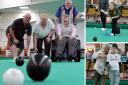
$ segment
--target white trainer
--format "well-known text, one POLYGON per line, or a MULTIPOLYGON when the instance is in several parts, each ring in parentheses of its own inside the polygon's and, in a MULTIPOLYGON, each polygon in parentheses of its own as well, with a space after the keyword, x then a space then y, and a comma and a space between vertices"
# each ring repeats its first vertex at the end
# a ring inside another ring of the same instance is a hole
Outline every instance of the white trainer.
POLYGON ((114 36, 113 32, 112 34, 111 32, 110 36, 114 36))
POLYGON ((17 57, 14 57, 13 60, 14 63, 17 57))
POLYGON ((105 31, 107 29, 105 28, 101 28, 102 31, 105 31))

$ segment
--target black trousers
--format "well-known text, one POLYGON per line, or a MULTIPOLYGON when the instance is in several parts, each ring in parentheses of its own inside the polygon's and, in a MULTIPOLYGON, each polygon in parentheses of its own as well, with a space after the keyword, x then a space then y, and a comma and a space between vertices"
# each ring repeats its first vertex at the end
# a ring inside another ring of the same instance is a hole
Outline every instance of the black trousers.
POLYGON ((111 26, 112 24, 112 32, 113 34, 117 34, 117 32, 118 26, 117 28, 118 20, 120 18, 116 18, 112 19, 111 26))
MULTIPOLYGON (((47 37, 43 38, 43 39, 37 39, 37 49, 38 49, 38 53, 42 53, 42 45, 43 45, 43 41, 44 41, 45 53, 46 55, 50 56, 50 49, 51 49, 51 40, 50 40, 50 42, 48 42, 46 40, 47 37)), ((50 39, 52 39, 50 38, 50 39)))
MULTIPOLYGON (((19 43, 17 44, 16 45, 17 48, 24 49, 24 39, 20 40, 18 38, 19 43)), ((15 43, 13 40, 12 43, 15 43)))
POLYGON ((104 28, 106 28, 106 19, 107 15, 106 15, 102 12, 100 12, 101 20, 103 29, 104 28))

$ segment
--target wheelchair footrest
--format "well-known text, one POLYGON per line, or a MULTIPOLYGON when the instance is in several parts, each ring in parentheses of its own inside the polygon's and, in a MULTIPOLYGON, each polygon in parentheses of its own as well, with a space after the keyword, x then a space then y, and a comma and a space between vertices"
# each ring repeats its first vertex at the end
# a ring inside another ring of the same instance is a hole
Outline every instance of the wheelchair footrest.
POLYGON ((56 57, 55 62, 60 61, 69 61, 80 62, 80 59, 77 57, 71 57, 73 58, 65 57, 56 57))

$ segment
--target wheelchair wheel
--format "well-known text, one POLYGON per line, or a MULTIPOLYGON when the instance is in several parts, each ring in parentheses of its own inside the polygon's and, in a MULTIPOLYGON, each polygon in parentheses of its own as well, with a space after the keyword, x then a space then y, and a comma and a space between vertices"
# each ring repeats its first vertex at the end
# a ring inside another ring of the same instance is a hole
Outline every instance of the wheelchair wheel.
POLYGON ((56 45, 55 40, 52 40, 52 44, 51 55, 52 62, 57 62, 56 55, 55 57, 56 51, 56 45))
POLYGON ((56 59, 55 52, 57 51, 52 50, 51 54, 53 54, 51 56, 52 62, 57 62, 57 57, 56 59))
POLYGON ((75 62, 80 62, 81 53, 80 44, 80 40, 77 40, 76 53, 76 55, 74 59, 75 62))

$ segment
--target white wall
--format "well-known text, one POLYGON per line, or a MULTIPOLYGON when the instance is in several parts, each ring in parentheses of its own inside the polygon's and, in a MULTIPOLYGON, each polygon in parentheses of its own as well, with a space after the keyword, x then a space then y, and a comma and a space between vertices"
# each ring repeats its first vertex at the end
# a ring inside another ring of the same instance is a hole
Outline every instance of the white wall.
POLYGON ((81 43, 81 48, 84 48, 85 43, 84 40, 84 31, 85 33, 84 26, 84 22, 78 22, 76 26, 77 29, 78 39, 80 39, 81 43))
POLYGON ((58 1, 56 0, 0 0, 0 9, 9 8, 21 6, 29 5, 41 3, 49 2, 54 1, 58 1))
POLYGON ((125 43, 118 43, 118 47, 123 53, 125 50, 125 43))
MULTIPOLYGON (((7 26, 11 24, 12 24, 13 21, 18 18, 22 18, 25 13, 12 13, 8 12, 10 13, 3 13, 1 14, 0 23, 1 21, 0 26, 1 28, 0 29, 6 29, 7 26)), ((39 13, 34 13, 36 12, 33 13, 32 11, 31 15, 32 17, 31 22, 38 20, 39 20, 39 13)))
POLYGON ((57 0, 31 0, 31 4, 43 3, 48 2, 55 1, 59 1, 57 0))
POLYGON ((7 8, 20 6, 24 5, 28 5, 31 4, 31 0, 0 0, 1 4, 0 2, 0 9, 7 8))

